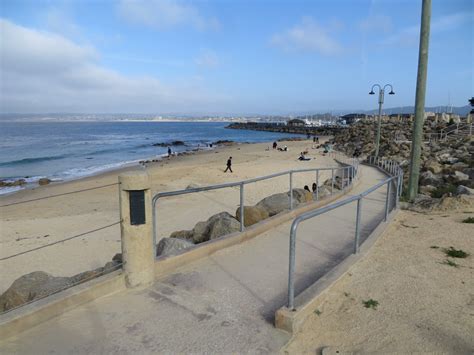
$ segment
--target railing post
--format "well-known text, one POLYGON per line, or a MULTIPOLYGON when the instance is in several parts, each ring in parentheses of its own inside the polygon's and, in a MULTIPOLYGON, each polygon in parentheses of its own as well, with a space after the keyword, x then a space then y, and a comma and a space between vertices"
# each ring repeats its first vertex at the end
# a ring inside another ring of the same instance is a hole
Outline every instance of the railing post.
POLYGON ((360 228, 361 213, 362 201, 362 197, 357 200, 356 225, 355 234, 354 254, 358 253, 359 252, 359 248, 360 228))
POLYGON ((243 232, 245 228, 244 221, 244 183, 241 183, 240 186, 240 231, 243 232))
POLYGON ((334 186, 334 168, 332 168, 331 171, 331 195, 333 194, 334 186))
POLYGON ((316 201, 320 200, 319 199, 319 170, 320 169, 316 170, 316 201))
POLYGON ((289 176, 290 174, 290 181, 289 179, 290 189, 290 210, 294 209, 293 208, 293 171, 290 171, 289 176))
POLYGON ((157 200, 153 198, 152 201, 152 219, 153 217, 152 226, 152 234, 153 250, 153 254, 156 259, 157 234, 157 219, 156 206, 157 200))
POLYGON ((385 216, 384 220, 385 222, 388 220, 389 208, 390 195, 391 187, 391 181, 390 179, 387 183, 387 192, 385 206, 385 216))
POLYGON ((295 259, 296 236, 296 225, 292 224, 290 232, 290 239, 289 266, 288 289, 288 309, 291 311, 295 310, 294 307, 294 281, 295 259))
POLYGON ((129 172, 119 175, 120 203, 120 214, 121 220, 120 224, 123 267, 127 287, 132 287, 148 285, 153 282, 154 278, 154 258, 155 260, 152 231, 152 215, 151 210, 152 204, 150 184, 149 176, 146 172, 141 171, 137 172, 129 172))
POLYGON ((396 191, 395 198, 396 199, 395 202, 395 206, 398 210, 399 204, 399 196, 400 180, 400 175, 397 175, 396 191))

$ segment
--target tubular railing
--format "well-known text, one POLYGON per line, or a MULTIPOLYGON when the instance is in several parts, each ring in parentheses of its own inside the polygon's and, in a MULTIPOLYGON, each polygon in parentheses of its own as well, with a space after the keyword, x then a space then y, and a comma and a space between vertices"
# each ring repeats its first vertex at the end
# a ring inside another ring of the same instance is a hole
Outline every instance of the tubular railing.
POLYGON ((289 209, 293 210, 294 206, 293 195, 293 175, 298 173, 309 172, 315 172, 316 183, 317 187, 315 199, 319 201, 319 188, 320 172, 325 171, 331 171, 331 196, 334 192, 335 179, 336 177, 335 172, 341 171, 342 175, 341 180, 341 189, 346 190, 358 176, 359 169, 359 163, 358 159, 345 157, 336 152, 332 152, 328 154, 339 163, 344 166, 321 168, 295 169, 264 176, 254 178, 235 182, 213 185, 202 187, 192 188, 158 193, 153 196, 152 203, 153 229, 153 236, 154 254, 156 257, 157 233, 158 223, 157 208, 156 208, 158 200, 164 197, 168 197, 214 190, 239 186, 240 192, 240 200, 239 204, 240 208, 240 232, 245 231, 244 216, 244 199, 245 185, 286 175, 289 177, 289 209))
POLYGON ((384 210, 384 221, 388 220, 390 209, 390 203, 391 189, 395 187, 395 208, 398 208, 400 195, 402 191, 403 171, 396 161, 381 159, 374 157, 367 157, 366 164, 378 167, 390 176, 389 177, 361 193, 329 205, 302 214, 294 219, 290 231, 289 260, 288 295, 288 309, 294 311, 295 287, 296 241, 297 230, 300 223, 306 220, 310 219, 351 203, 357 201, 356 216, 356 222, 354 238, 354 254, 359 253, 360 241, 360 229, 363 198, 383 186, 387 184, 387 191, 384 210))

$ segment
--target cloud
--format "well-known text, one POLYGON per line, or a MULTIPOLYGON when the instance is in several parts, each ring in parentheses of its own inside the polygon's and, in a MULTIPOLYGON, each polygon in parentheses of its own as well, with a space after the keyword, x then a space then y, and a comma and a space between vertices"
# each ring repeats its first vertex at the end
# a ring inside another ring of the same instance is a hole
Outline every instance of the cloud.
MULTIPOLYGON (((466 23, 473 22, 473 17, 474 13, 470 12, 460 12, 436 18, 431 21, 430 29, 430 33, 434 35, 453 30, 458 28, 466 23)), ((413 46, 418 45, 419 41, 420 25, 416 25, 403 28, 395 34, 388 37, 380 44, 384 45, 413 46)))
POLYGON ((203 88, 201 83, 191 80, 175 85, 164 84, 156 78, 148 76, 126 76, 98 64, 100 55, 94 48, 77 44, 61 36, 48 32, 23 27, 0 18, 1 37, 0 46, 2 61, 1 69, 0 109, 4 112, 180 112, 202 110, 219 100, 220 96, 210 95, 203 88))
POLYGON ((304 51, 317 52, 323 55, 333 55, 342 52, 342 46, 333 38, 329 32, 332 32, 333 28, 324 28, 308 17, 303 18, 302 22, 287 30, 272 37, 270 43, 274 46, 290 52, 295 51, 304 51))
POLYGON ((391 19, 389 16, 378 14, 380 15, 374 15, 370 16, 364 20, 359 22, 358 26, 360 30, 367 32, 377 31, 381 31, 385 33, 391 32, 393 28, 393 24, 391 19))
POLYGON ((195 62, 199 67, 208 69, 212 69, 218 67, 220 63, 219 59, 217 55, 214 51, 208 50, 202 50, 200 54, 195 58, 195 62))
POLYGON ((169 28, 190 26, 200 30, 215 29, 219 29, 219 22, 214 18, 207 18, 201 15, 197 8, 181 1, 165 0, 120 0, 117 7, 119 15, 129 22, 161 30, 165 30, 169 28))

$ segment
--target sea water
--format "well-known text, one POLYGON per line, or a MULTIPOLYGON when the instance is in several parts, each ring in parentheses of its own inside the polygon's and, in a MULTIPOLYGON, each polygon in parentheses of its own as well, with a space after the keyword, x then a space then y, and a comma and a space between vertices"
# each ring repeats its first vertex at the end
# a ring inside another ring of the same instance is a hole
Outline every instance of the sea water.
MULTIPOLYGON (((156 159, 167 155, 168 143, 174 153, 197 149, 210 149, 209 145, 219 140, 230 140, 236 142, 268 142, 295 135, 267 132, 226 129, 228 123, 224 122, 76 122, 9 122, 0 122, 0 179, 10 181, 23 178, 31 185, 35 185, 40 178, 45 177, 58 181, 76 179, 127 165, 136 164, 143 159, 156 159), (170 145, 174 141, 183 141, 184 145, 170 145), (157 143, 164 143, 166 146, 153 146, 157 143)), ((0 194, 11 193, 23 187, 0 187, 0 194)))

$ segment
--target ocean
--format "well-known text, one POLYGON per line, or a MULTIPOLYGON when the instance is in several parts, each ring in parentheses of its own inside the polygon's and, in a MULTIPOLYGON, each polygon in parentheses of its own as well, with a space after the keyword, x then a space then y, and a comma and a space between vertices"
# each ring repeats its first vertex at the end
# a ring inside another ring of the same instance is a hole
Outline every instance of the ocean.
POLYGON ((229 140, 237 142, 270 142, 285 137, 291 137, 295 135, 267 132, 226 129, 227 122, 109 122, 14 122, 0 122, 0 180, 13 181, 23 177, 27 182, 26 186, 0 187, 0 194, 10 193, 36 185, 40 178, 46 177, 54 181, 65 181, 88 176, 128 165, 138 164, 139 160, 156 159, 167 155, 167 145, 174 141, 183 141, 184 145, 170 145, 172 150, 177 153, 198 148, 209 149, 208 145, 219 140, 229 140), (166 146, 153 146, 159 142, 166 146))

